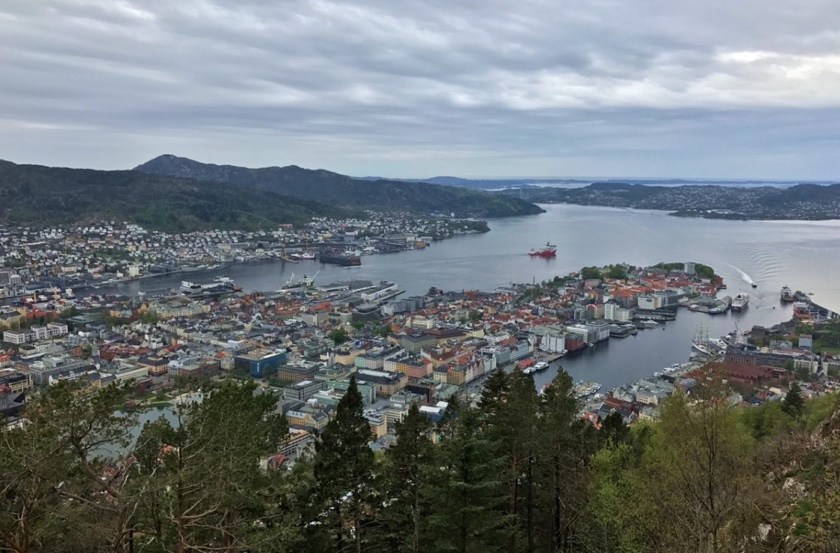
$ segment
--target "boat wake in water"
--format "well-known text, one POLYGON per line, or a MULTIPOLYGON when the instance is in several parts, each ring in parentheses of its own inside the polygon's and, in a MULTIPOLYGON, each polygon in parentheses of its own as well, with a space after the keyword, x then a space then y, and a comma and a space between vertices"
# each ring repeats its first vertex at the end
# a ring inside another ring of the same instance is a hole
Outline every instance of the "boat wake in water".
POLYGON ((743 281, 751 286, 755 287, 755 283, 751 276, 747 273, 732 264, 728 264, 739 273, 743 281))

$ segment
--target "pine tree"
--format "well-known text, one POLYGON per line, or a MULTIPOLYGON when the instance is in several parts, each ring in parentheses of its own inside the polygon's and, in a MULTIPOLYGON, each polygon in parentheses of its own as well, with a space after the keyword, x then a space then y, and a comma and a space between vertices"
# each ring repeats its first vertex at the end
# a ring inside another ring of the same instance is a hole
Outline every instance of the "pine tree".
POLYGON ((366 528, 364 522, 371 517, 370 504, 374 458, 373 452, 368 445, 372 438, 370 427, 363 414, 363 402, 354 377, 350 377, 350 385, 338 405, 334 419, 328 423, 317 442, 314 469, 316 484, 316 497, 325 510, 324 517, 334 536, 336 552, 345 551, 349 542, 357 553, 362 551, 366 528))
POLYGON ((220 551, 234 552, 247 547, 253 549, 265 539, 267 501, 263 491, 276 476, 260 469, 260 461, 277 451, 286 433, 285 420, 275 413, 276 396, 258 392, 255 383, 226 383, 205 391, 202 402, 181 405, 176 412, 177 424, 174 428, 165 420, 145 425, 138 442, 137 455, 139 473, 145 478, 134 487, 143 507, 140 513, 142 546, 147 549, 162 541, 178 552, 191 551, 213 542, 220 551), (212 483, 208 481, 208 471, 212 467, 212 483))
POLYGON ((110 385, 100 389, 85 388, 85 383, 78 381, 63 381, 49 388, 45 396, 27 408, 26 414, 34 432, 44 432, 55 437, 55 455, 72 457, 71 470, 63 474, 57 487, 59 495, 67 499, 61 506, 62 515, 56 517, 55 542, 50 548, 60 552, 64 547, 90 549, 99 548, 121 553, 128 549, 133 525, 132 514, 136 508, 136 498, 125 489, 133 474, 130 457, 115 454, 128 448, 131 438, 130 431, 137 424, 135 415, 127 415, 120 412, 131 390, 129 385, 110 385))

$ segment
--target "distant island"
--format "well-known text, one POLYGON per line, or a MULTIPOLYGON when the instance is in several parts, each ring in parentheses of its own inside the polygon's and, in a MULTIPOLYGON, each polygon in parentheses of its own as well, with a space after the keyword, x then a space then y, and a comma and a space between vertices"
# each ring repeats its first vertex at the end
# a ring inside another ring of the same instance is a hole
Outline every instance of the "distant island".
POLYGON ((683 217, 698 217, 714 219, 760 220, 817 220, 840 219, 840 184, 825 185, 809 184, 800 184, 784 188, 770 186, 746 187, 711 185, 659 186, 614 182, 597 182, 581 188, 527 187, 499 192, 510 197, 519 197, 537 203, 564 203, 581 205, 660 210, 669 211, 671 215, 683 217))

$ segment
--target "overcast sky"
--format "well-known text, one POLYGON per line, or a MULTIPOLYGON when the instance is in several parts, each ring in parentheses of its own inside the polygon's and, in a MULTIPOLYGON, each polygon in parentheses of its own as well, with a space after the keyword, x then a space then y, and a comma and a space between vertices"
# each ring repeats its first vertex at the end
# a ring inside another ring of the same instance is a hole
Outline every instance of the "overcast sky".
POLYGON ((0 0, 0 158, 22 163, 127 169, 164 152, 210 162, 254 166, 294 164, 357 175, 410 176, 657 176, 840 179, 840 3, 836 0, 372 0, 368 1, 284 0, 0 0))

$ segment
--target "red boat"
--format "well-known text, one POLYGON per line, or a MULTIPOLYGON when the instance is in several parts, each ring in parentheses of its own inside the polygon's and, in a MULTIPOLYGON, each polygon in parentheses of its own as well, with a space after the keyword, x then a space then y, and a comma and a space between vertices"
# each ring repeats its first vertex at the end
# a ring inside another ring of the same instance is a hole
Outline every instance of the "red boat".
POLYGON ((547 258, 556 256, 556 246, 548 243, 543 247, 537 248, 533 248, 529 253, 530 256, 537 257, 542 257, 547 258))

